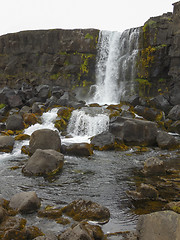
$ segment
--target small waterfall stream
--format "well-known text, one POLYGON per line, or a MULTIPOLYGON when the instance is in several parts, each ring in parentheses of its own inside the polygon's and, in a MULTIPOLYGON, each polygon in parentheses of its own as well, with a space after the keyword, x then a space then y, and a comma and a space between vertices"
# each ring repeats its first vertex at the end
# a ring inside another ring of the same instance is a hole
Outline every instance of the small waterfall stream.
POLYGON ((90 92, 93 96, 90 97, 89 102, 96 102, 100 104, 107 104, 118 103, 128 94, 132 93, 134 88, 134 79, 136 75, 135 67, 136 63, 136 59, 138 51, 139 28, 126 30, 122 33, 119 32, 101 31, 99 37, 98 49, 96 71, 96 85, 92 85, 90 92))

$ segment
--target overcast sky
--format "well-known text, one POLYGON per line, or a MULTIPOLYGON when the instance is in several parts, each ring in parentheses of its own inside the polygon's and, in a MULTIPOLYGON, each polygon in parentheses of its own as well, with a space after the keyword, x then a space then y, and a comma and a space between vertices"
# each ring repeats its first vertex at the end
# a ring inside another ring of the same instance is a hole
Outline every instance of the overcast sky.
POLYGON ((172 3, 177 2, 172 0, 0 0, 1 13, 0 14, 0 35, 24 30, 41 29, 48 29, 61 28, 65 29, 84 28, 96 28, 102 30, 122 31, 129 28, 142 26, 146 20, 147 20, 152 16, 157 16, 167 12, 172 12, 173 8, 172 3))

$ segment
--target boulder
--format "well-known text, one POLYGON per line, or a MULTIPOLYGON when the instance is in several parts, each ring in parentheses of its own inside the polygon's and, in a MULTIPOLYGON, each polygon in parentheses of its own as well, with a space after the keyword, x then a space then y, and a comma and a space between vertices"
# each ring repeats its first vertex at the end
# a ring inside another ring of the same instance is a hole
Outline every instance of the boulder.
POLYGON ((42 236, 40 236, 33 239, 35 240, 57 240, 58 239, 59 240, 55 234, 53 233, 47 233, 46 235, 42 236))
POLYGON ((164 115, 166 115, 161 111, 157 109, 152 108, 148 108, 143 106, 141 106, 138 105, 134 107, 134 111, 139 115, 148 120, 153 121, 159 121, 164 119, 164 115))
POLYGON ((158 126, 154 123, 149 121, 140 120, 133 119, 125 121, 123 126, 122 133, 123 139, 125 144, 130 145, 147 146, 151 146, 156 145, 157 127, 158 126))
POLYGON ((139 218, 137 226, 137 239, 142 240, 170 240, 174 239, 178 240, 180 236, 180 215, 171 211, 160 211, 162 212, 157 212, 145 215, 141 215, 139 218))
POLYGON ((179 105, 175 105, 170 111, 168 115, 168 119, 169 118, 175 121, 180 120, 180 103, 179 105))
POLYGON ((44 101, 49 97, 50 91, 50 87, 47 85, 38 85, 40 86, 36 87, 37 95, 41 100, 42 98, 42 101, 44 101))
POLYGON ((22 100, 20 96, 16 94, 8 96, 7 100, 8 104, 10 107, 10 108, 17 107, 21 107, 23 104, 22 100))
POLYGON ((12 152, 14 144, 14 138, 10 136, 0 136, 0 152, 12 152))
POLYGON ((161 149, 167 149, 171 150, 177 148, 179 144, 178 143, 175 137, 171 135, 166 132, 161 131, 159 132, 158 132, 156 140, 158 145, 161 149))
POLYGON ((32 154, 38 149, 52 149, 60 152, 61 145, 61 141, 59 135, 57 131, 55 131, 48 129, 41 129, 33 132, 30 138, 29 146, 30 150, 30 154, 32 154))
POLYGON ((33 191, 29 191, 31 192, 21 192, 14 195, 11 199, 9 205, 10 208, 14 209, 14 210, 22 213, 25 214, 36 212, 40 207, 41 203, 40 199, 36 196, 38 195, 33 191))
POLYGON ((14 130, 12 131, 16 130, 20 130, 24 129, 25 126, 24 125, 23 119, 21 115, 17 114, 13 114, 15 115, 12 115, 7 118, 6 127, 7 130, 14 130))
POLYGON ((24 115, 22 114, 29 113, 31 112, 31 108, 28 106, 23 106, 19 112, 22 117, 24 115))
POLYGON ((36 103, 33 103, 32 108, 32 113, 36 113, 41 114, 41 110, 38 103, 34 102, 36 103))
POLYGON ((169 131, 174 132, 180 134, 180 120, 176 121, 170 126, 169 127, 169 131))
POLYGON ((93 240, 95 239, 100 240, 104 240, 105 238, 104 234, 100 226, 93 225, 89 225, 91 224, 85 222, 81 222, 81 223, 74 225, 66 230, 66 231, 59 236, 59 240, 83 240, 93 240))
POLYGON ((165 173, 165 169, 164 162, 156 157, 151 157, 149 158, 145 161, 143 170, 141 171, 146 175, 152 175, 163 174, 165 173))
POLYGON ((92 144, 94 149, 99 150, 110 150, 114 149, 114 145, 115 139, 114 135, 109 132, 105 132, 101 133, 93 137, 92 136, 91 143, 92 144))
POLYGON ((150 106, 161 110, 165 112, 167 114, 172 107, 168 100, 165 96, 161 95, 159 95, 151 99, 150 100, 149 102, 150 106))
POLYGON ((158 198, 158 194, 159 195, 157 190, 153 186, 148 184, 144 184, 142 183, 139 188, 139 192, 141 193, 142 198, 155 200, 158 198))
POLYGON ((73 143, 71 144, 66 146, 64 145, 61 151, 63 151, 64 154, 78 156, 89 156, 93 154, 93 148, 91 144, 85 143, 73 143))
POLYGON ((66 215, 73 218, 76 221, 88 220, 95 221, 102 223, 108 222, 110 218, 110 214, 109 210, 105 207, 100 205, 100 204, 90 201, 81 199, 77 200, 76 200, 71 203, 63 208, 62 207, 62 212, 66 215))
POLYGON ((38 120, 37 116, 33 113, 26 113, 24 114, 23 115, 23 119, 25 123, 29 125, 33 125, 37 123, 38 121, 38 120))
POLYGON ((176 202, 171 202, 167 204, 166 204, 165 208, 166 206, 166 209, 171 210, 179 214, 180 214, 180 201, 176 202))
POLYGON ((37 149, 33 155, 30 158, 22 170, 24 174, 29 175, 41 176, 42 175, 46 176, 47 175, 53 175, 62 169, 64 162, 64 155, 52 149, 45 150, 37 149))

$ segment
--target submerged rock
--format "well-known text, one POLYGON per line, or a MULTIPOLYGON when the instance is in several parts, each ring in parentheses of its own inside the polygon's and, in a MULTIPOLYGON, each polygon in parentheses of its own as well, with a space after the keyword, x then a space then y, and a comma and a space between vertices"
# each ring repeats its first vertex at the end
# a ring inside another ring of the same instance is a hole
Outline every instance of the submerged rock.
POLYGON ((151 157, 149 158, 145 161, 143 170, 141 171, 146 175, 152 175, 163 174, 165 173, 165 169, 164 162, 161 160, 155 157, 151 157))
POLYGON ((27 163, 23 168, 22 170, 24 174, 31 175, 39 176, 40 175, 53 175, 62 169, 64 162, 64 155, 54 150, 50 149, 45 150, 37 149, 35 153, 31 156, 27 163))
POLYGON ((32 213, 36 211, 40 208, 41 203, 40 199, 39 199, 34 191, 29 191, 31 192, 21 192, 14 195, 11 199, 9 204, 10 208, 11 208, 19 212, 27 214, 28 213, 32 213))
POLYGON ((59 135, 57 131, 55 131, 48 129, 41 129, 33 132, 30 138, 29 146, 30 150, 30 154, 32 154, 38 149, 52 149, 60 152, 61 145, 61 141, 59 135))
POLYGON ((145 215, 140 216, 138 221, 137 228, 137 235, 139 240, 165 240, 170 240, 174 239, 178 240, 180 235, 180 215, 171 211, 163 211, 161 212, 157 212, 145 215))
POLYGON ((9 136, 0 136, 0 152, 12 152, 14 144, 14 142, 15 142, 13 137, 9 136))
POLYGON ((71 203, 63 208, 62 207, 62 212, 68 216, 73 218, 73 219, 77 221, 88 220, 95 221, 103 223, 108 222, 110 218, 110 214, 109 210, 105 207, 100 205, 100 204, 90 201, 81 199, 77 200, 76 200, 71 203))

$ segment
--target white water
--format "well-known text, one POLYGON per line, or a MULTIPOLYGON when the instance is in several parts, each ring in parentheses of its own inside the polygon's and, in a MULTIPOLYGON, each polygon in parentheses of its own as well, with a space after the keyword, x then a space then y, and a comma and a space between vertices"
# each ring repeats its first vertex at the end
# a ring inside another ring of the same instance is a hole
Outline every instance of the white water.
POLYGON ((136 61, 135 61, 138 51, 138 45, 139 29, 131 29, 123 32, 124 33, 105 31, 101 31, 99 37, 98 49, 96 69, 96 85, 91 87, 90 95, 93 94, 93 97, 89 98, 89 102, 96 102, 100 104, 106 104, 119 103, 127 94, 133 93, 134 86, 133 81, 136 75, 135 66, 136 61))
POLYGON ((83 139, 88 139, 93 136, 98 134, 108 129, 109 123, 109 118, 108 114, 104 113, 98 113, 94 112, 92 113, 88 113, 84 110, 80 110, 82 109, 78 110, 75 110, 73 111, 68 125, 67 132, 74 137, 76 137, 78 136, 83 139))

